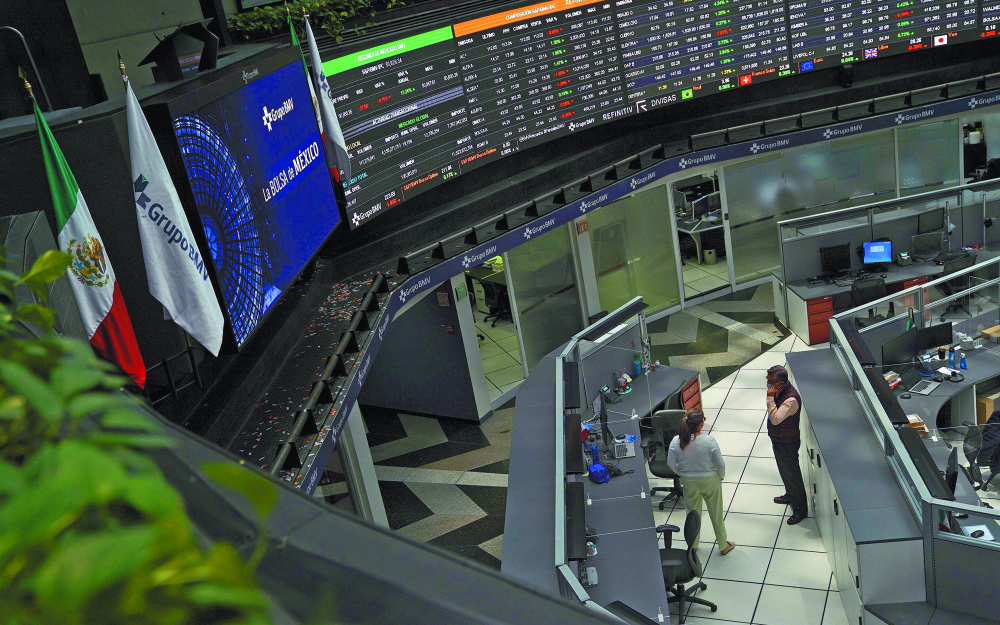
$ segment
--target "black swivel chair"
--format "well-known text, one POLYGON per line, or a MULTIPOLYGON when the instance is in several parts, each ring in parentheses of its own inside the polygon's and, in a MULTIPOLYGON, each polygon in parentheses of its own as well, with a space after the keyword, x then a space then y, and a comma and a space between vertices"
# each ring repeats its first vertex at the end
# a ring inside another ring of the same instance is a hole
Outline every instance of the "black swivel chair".
MULTIPOLYGON (((971 283, 971 274, 967 274, 941 283, 942 290, 946 297, 970 288, 971 283)), ((975 265, 976 258, 973 254, 947 262, 944 266, 943 275, 947 276, 975 265)), ((941 315, 941 320, 954 312, 963 311, 968 317, 972 316, 969 310, 969 296, 965 296, 951 303, 941 315)))
MULTIPOLYGON (((869 278, 871 279, 858 280, 851 285, 851 300, 852 308, 856 308, 885 297, 887 293, 885 282, 883 278, 869 278)), ((868 310, 868 319, 863 321, 859 316, 855 318, 856 323, 860 326, 866 325, 886 319, 883 315, 876 316, 873 308, 868 310)), ((894 313, 891 301, 889 315, 893 317, 894 313)))
POLYGON ((717 605, 701 598, 693 596, 696 591, 708 589, 704 582, 699 582, 689 588, 683 585, 703 576, 703 566, 693 544, 700 531, 701 525, 701 513, 692 510, 687 512, 683 529, 686 546, 684 549, 672 548, 672 534, 681 530, 675 525, 666 524, 655 527, 657 534, 663 537, 663 546, 660 550, 661 566, 666 589, 672 596, 668 597, 668 603, 678 603, 678 622, 684 624, 686 619, 687 604, 693 603, 708 606, 713 613, 717 611, 717 605))
POLYGON ((963 422, 963 426, 968 427, 963 442, 963 451, 969 464, 968 471, 975 490, 987 490, 989 484, 1000 471, 1000 411, 995 411, 982 428, 970 422, 963 422), (990 474, 988 478, 984 480, 980 466, 989 466, 990 474))
POLYGON ((481 281, 484 293, 484 302, 491 312, 484 317, 484 323, 489 321, 492 317, 493 321, 490 327, 495 327, 498 320, 504 318, 512 320, 511 313, 508 300, 500 286, 492 282, 486 281, 481 281))
POLYGON ((686 414, 685 410, 659 410, 652 415, 651 424, 652 428, 649 436, 644 438, 640 445, 646 450, 647 461, 650 473, 659 478, 674 479, 671 487, 658 487, 650 489, 650 496, 663 492, 667 493, 664 499, 660 501, 658 506, 660 510, 664 510, 666 503, 682 497, 683 493, 679 477, 667 464, 667 455, 670 443, 678 433, 680 423, 686 414))

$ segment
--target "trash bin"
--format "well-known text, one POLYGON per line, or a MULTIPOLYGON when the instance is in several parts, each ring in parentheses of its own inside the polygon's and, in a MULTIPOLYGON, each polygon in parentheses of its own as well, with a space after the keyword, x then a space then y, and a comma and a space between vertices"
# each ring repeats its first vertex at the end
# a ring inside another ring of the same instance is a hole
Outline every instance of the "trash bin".
POLYGON ((703 251, 704 260, 704 264, 709 265, 713 265, 717 263, 717 257, 715 249, 708 248, 703 251))

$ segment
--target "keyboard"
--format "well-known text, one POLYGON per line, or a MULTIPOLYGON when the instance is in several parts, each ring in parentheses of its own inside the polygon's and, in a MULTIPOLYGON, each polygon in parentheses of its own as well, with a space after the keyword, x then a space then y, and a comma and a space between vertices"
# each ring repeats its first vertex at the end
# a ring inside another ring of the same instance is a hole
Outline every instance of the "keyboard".
POLYGON ((635 449, 635 444, 632 442, 626 442, 624 443, 616 442, 614 446, 614 457, 618 459, 635 457, 636 454, 635 449))
POLYGON ((940 383, 927 380, 921 380, 910 389, 908 392, 923 395, 927 395, 929 394, 940 385, 940 383))
POLYGON ((969 254, 963 251, 964 252, 940 252, 934 259, 935 263, 942 264, 967 257, 969 254))

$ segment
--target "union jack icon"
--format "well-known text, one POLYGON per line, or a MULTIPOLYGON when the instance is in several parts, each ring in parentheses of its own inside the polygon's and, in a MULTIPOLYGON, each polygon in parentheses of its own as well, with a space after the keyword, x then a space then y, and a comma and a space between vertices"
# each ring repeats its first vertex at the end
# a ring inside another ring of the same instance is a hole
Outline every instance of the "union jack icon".
POLYGON ((864 58, 866 59, 873 58, 877 57, 878 52, 877 48, 864 49, 864 58))

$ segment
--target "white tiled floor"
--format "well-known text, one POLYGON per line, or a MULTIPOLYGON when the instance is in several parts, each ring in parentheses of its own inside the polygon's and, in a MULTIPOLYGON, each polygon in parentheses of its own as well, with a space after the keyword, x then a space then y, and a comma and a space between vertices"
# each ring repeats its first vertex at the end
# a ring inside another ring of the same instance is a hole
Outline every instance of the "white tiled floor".
POLYGON ((498 321, 494 328, 491 323, 484 323, 481 319, 482 313, 475 312, 477 333, 483 335, 483 339, 479 340, 480 355, 486 376, 490 386, 490 398, 495 399, 524 379, 521 357, 514 325, 506 319, 498 321))
POLYGON ((722 287, 729 286, 728 267, 724 258, 714 265, 698 265, 690 261, 686 261, 682 268, 682 272, 685 291, 685 296, 689 298, 722 287))
MULTIPOLYGON (((787 525, 788 507, 774 504, 771 498, 784 493, 773 457, 764 421, 764 370, 775 364, 785 364, 785 352, 809 348, 793 335, 739 371, 705 390, 702 396, 708 419, 706 426, 719 443, 727 465, 727 474, 723 486, 726 530, 729 538, 739 546, 731 553, 721 557, 708 515, 704 513, 699 549, 705 569, 703 580, 709 587, 697 595, 717 604, 718 612, 699 605, 690 606, 686 623, 690 625, 848 625, 839 595, 832 586, 832 573, 814 519, 807 519, 794 526, 787 525)), ((653 512, 657 523, 669 522, 682 527, 685 515, 682 499, 672 510, 653 512)), ((671 604, 672 622, 676 622, 676 604, 671 604)))

